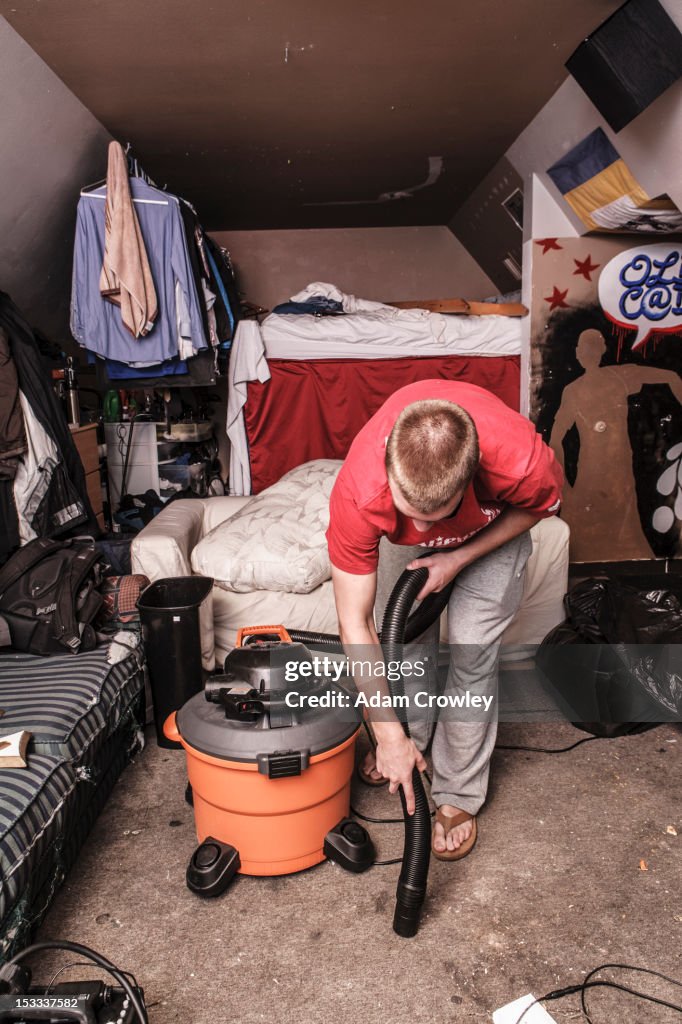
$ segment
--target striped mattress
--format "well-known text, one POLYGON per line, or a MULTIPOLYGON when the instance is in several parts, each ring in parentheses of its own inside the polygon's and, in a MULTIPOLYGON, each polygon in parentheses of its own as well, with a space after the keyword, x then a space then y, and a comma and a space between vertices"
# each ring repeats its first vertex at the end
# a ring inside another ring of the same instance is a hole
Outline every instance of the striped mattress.
POLYGON ((108 644, 88 653, 41 658, 23 654, 2 654, 0 663, 0 736, 25 729, 32 733, 25 769, 0 769, 0 963, 29 940, 30 933, 46 912, 53 894, 69 868, 122 768, 139 745, 139 705, 144 683, 142 651, 135 651, 112 667, 107 662, 108 644))

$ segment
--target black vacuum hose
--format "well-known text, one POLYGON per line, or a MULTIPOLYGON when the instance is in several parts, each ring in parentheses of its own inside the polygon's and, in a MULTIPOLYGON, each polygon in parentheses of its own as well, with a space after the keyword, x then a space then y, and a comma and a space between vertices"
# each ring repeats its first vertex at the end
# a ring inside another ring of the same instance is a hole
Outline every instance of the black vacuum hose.
POLYGON ((340 639, 339 635, 292 629, 287 626, 287 631, 293 642, 297 642, 313 648, 317 650, 322 650, 337 653, 344 653, 344 649, 340 639))
MULTIPOLYGON (((414 767, 412 781, 415 798, 415 813, 408 815, 403 788, 399 790, 403 811, 405 831, 402 867, 397 886, 393 928, 400 937, 413 937, 418 931, 422 904, 425 899, 431 848, 431 822, 430 811, 420 772, 414 767)), ((410 610, 419 591, 428 578, 428 569, 421 568, 403 571, 392 591, 385 609, 380 637, 386 660, 402 662, 402 646, 416 639, 438 618, 446 605, 453 587, 454 580, 440 592, 430 594, 408 618, 410 610)), ((343 652, 339 636, 298 630, 289 630, 290 638, 318 649, 343 652)), ((401 676, 397 682, 389 679, 389 687, 395 708, 400 708, 403 702, 395 698, 405 695, 401 676)), ((406 716, 399 715, 404 732, 409 738, 410 732, 406 716)))
MULTIPOLYGON (((419 770, 415 767, 412 773, 412 782, 415 800, 415 812, 408 815, 403 787, 400 791, 405 827, 402 867, 397 886, 393 926, 395 932, 402 937, 413 937, 418 931, 422 905, 425 899, 431 848, 431 824, 430 809, 419 770)), ((402 650, 405 639, 408 614, 417 594, 428 578, 428 569, 405 570, 399 578, 388 600, 382 623, 382 645, 387 661, 402 662, 402 650)), ((388 680, 394 707, 401 707, 404 690, 402 675, 398 672, 398 681, 388 680)), ((406 737, 411 735, 406 715, 399 715, 406 737)))
MULTIPOLYGON (((413 642, 439 617, 447 604, 452 590, 453 582, 438 593, 431 593, 406 619, 403 625, 404 631, 402 642, 406 644, 413 642)), ((334 634, 286 628, 292 640, 317 649, 338 653, 344 653, 344 649, 338 634, 334 634)), ((419 571, 423 586, 424 570, 406 570, 400 578, 389 599, 389 604, 403 578, 419 571)), ((383 625, 378 639, 383 643, 383 625)), ((401 605, 401 616, 404 611, 401 605)))

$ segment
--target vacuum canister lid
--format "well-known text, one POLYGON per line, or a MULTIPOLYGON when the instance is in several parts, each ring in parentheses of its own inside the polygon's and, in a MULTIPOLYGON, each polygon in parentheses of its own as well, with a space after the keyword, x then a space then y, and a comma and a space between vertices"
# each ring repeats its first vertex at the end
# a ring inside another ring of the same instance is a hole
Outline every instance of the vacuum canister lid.
POLYGON ((301 753, 300 764, 341 744, 357 731, 360 717, 353 696, 326 675, 303 644, 292 642, 285 628, 281 626, 247 628, 239 632, 236 647, 227 655, 223 675, 208 677, 204 692, 191 699, 177 714, 177 727, 186 744, 211 756, 232 761, 257 762, 261 768, 264 760, 282 752, 301 753))
POLYGON ((341 744, 354 734, 360 723, 360 715, 352 696, 333 682, 323 687, 315 687, 314 695, 324 706, 311 706, 306 702, 311 692, 290 688, 289 704, 303 703, 301 707, 288 707, 286 701, 278 702, 279 707, 287 710, 287 719, 281 711, 278 719, 292 724, 273 725, 270 714, 265 712, 252 721, 243 721, 227 718, 224 709, 221 705, 207 701, 203 693, 196 694, 177 713, 177 727, 184 742, 193 748, 216 758, 239 762, 257 762, 260 756, 287 751, 306 751, 309 757, 325 752, 341 744))

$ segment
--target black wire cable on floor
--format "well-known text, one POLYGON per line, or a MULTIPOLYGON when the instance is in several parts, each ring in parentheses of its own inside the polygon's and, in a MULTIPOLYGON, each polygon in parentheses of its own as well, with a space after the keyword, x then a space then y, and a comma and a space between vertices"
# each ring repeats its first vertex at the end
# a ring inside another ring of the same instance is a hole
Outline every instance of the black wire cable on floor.
POLYGON ((642 1000, 671 1009, 682 1014, 682 1006, 630 987, 609 979, 590 980, 598 973, 607 969, 616 969, 644 973, 661 979, 671 984, 682 988, 682 982, 650 968, 618 963, 605 963, 591 970, 582 982, 560 989, 554 990, 536 999, 525 1008, 517 1019, 515 1024, 521 1024, 532 1007, 537 1004, 561 999, 573 994, 580 993, 581 997, 581 1009, 584 1017, 588 1024, 595 1024, 587 1012, 586 999, 587 990, 595 988, 609 988, 626 993, 642 1000))
POLYGON ((595 735, 581 738, 569 746, 558 748, 550 748, 522 745, 514 745, 496 744, 494 749, 523 751, 553 754, 558 754, 568 752, 585 743, 606 738, 595 735))
MULTIPOLYGON (((682 988, 682 982, 681 982, 653 969, 618 963, 604 964, 588 973, 584 980, 586 984, 591 983, 591 979, 598 973, 603 970, 610 969, 627 970, 645 974, 659 978, 677 987, 682 988)), ((682 1013, 682 1006, 661 1001, 647 994, 641 997, 656 1002, 682 1013)), ((589 1024, 593 1024, 592 1018, 588 1015, 585 994, 585 987, 581 992, 581 1008, 584 1015, 589 1024)), ((630 993, 640 995, 633 991, 630 993)))
POLYGON ((94 965, 90 961, 73 961, 59 968, 54 974, 48 983, 45 987, 45 994, 49 995, 51 990, 57 979, 61 974, 75 967, 85 967, 92 971, 94 965))
POLYGON ((379 818, 366 815, 361 812, 351 804, 350 807, 350 812, 359 819, 366 822, 376 824, 403 824, 403 818, 379 818))
POLYGON ((50 940, 36 943, 22 950, 6 962, 5 968, 18 964, 27 957, 46 950, 58 950, 70 952, 86 958, 112 976, 127 995, 138 1019, 141 1024, 149 1024, 146 1011, 133 986, 137 987, 135 980, 131 983, 126 976, 130 972, 123 972, 114 964, 102 955, 84 945, 68 941, 54 941, 50 940))

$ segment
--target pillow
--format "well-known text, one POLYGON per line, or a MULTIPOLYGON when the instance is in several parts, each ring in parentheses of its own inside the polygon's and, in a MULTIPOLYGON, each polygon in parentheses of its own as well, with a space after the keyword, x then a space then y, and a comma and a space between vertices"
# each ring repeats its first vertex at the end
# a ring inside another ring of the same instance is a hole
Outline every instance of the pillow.
POLYGON ((332 577, 325 535, 329 519, 329 497, 342 461, 321 459, 306 463, 288 472, 279 481, 248 501, 240 511, 205 535, 192 552, 191 563, 194 572, 214 579, 218 587, 240 593, 261 590, 309 593, 332 577))

